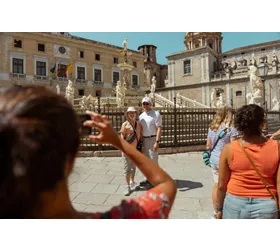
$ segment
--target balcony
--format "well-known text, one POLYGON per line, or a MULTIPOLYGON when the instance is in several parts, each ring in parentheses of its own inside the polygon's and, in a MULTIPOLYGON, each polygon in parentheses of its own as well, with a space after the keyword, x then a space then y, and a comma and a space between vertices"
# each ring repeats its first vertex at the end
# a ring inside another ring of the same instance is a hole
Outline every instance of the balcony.
POLYGON ((68 79, 65 77, 55 77, 54 80, 57 80, 59 82, 68 82, 68 79))
POLYGON ((35 80, 44 81, 49 81, 49 77, 47 76, 35 75, 34 78, 35 80))
POLYGON ((93 85, 94 88, 102 88, 104 86, 104 82, 102 81, 93 81, 92 85, 93 85))
POLYGON ((79 84, 83 84, 86 85, 87 84, 87 80, 83 79, 75 79, 75 83, 79 84))
POLYGON ((14 79, 25 80, 26 78, 26 74, 14 73, 10 73, 10 78, 14 79))
POLYGON ((136 85, 137 84, 133 84, 130 86, 134 89, 140 89, 140 86, 138 84, 136 85))

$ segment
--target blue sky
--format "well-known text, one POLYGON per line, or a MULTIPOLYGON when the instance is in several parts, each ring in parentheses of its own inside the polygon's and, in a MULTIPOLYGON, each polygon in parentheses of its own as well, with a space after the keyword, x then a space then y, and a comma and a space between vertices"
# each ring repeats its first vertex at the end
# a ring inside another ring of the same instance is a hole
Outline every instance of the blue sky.
MULTIPOLYGON (((162 64, 166 64, 167 60, 165 57, 173 53, 178 52, 185 50, 183 41, 184 41, 185 32, 70 32, 71 34, 82 37, 103 42, 119 46, 120 47, 125 37, 128 39, 128 48, 135 50, 137 50, 138 46, 145 44, 152 44, 157 46, 157 59, 158 63, 162 64)), ((280 32, 236 32, 223 32, 223 39, 222 48, 223 52, 227 51, 231 49, 258 43, 266 42, 274 40, 280 40, 280 32)))

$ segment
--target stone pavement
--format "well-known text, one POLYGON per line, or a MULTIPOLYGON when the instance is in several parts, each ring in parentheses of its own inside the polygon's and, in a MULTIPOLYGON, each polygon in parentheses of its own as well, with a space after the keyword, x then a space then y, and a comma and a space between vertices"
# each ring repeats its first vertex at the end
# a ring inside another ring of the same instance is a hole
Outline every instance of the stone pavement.
MULTIPOLYGON (((92 212, 101 212, 109 210, 111 207, 119 204, 121 200, 129 198, 123 195, 125 179, 123 175, 123 164, 121 157, 89 157, 87 158, 77 158, 73 172, 69 179, 70 196, 74 207, 79 211, 92 212)), ((211 218, 212 214, 211 194, 212 188, 212 178, 211 169, 204 166, 202 161, 201 152, 193 153, 185 153, 169 155, 163 155, 159 156, 159 165, 177 182, 178 190, 174 205, 170 214, 170 218, 186 219, 211 218)), ((143 180, 143 176, 141 172, 137 170, 135 179, 138 183, 143 180)), ((133 197, 141 195, 145 191, 135 191, 129 197, 133 197)))

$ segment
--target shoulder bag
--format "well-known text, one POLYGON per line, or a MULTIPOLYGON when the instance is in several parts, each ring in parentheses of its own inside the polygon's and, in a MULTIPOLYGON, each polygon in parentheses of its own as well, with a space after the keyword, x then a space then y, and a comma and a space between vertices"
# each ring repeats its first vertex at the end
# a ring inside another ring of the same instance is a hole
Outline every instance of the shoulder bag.
POLYGON ((226 127, 225 129, 220 132, 218 138, 213 146, 213 148, 209 150, 204 151, 202 155, 203 156, 203 160, 206 166, 210 166, 210 161, 211 153, 215 148, 219 141, 221 139, 225 136, 227 129, 226 127))

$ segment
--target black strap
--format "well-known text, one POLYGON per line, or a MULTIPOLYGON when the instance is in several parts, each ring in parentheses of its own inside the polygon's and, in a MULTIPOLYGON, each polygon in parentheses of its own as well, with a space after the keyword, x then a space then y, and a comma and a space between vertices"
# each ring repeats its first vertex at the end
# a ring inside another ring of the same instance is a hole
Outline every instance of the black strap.
POLYGON ((215 143, 212 149, 211 148, 211 152, 212 152, 218 143, 220 139, 224 137, 225 133, 224 133, 222 137, 220 135, 228 129, 226 128, 220 132, 218 138, 215 143))
POLYGON ((136 131, 137 125, 137 121, 135 121, 135 127, 129 122, 131 121, 128 121, 132 127, 134 131, 134 133, 136 137, 137 143, 139 142, 136 131))

